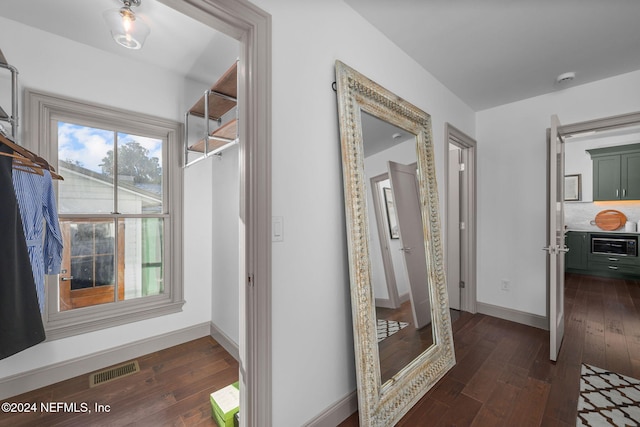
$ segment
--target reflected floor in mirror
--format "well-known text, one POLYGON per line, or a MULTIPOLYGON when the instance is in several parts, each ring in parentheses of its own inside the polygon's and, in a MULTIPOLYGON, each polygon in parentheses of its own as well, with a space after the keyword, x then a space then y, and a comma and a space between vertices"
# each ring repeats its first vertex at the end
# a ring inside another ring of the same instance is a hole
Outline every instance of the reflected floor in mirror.
MULTIPOLYGON (((408 325, 379 342, 379 350, 381 370, 381 377, 382 383, 386 382, 424 351, 433 344, 431 324, 419 329, 415 328, 410 301, 405 301, 399 309, 393 309, 376 307, 376 318, 391 321, 406 322, 408 325)), ((451 318, 453 323, 460 315, 460 312, 456 310, 450 310, 451 318)))

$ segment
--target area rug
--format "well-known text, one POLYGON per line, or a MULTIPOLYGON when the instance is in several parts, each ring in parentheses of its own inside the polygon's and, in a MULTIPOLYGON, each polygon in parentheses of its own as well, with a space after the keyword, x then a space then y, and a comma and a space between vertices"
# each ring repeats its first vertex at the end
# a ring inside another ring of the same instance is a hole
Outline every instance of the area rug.
POLYGON ((377 319, 377 334, 378 342, 382 342, 381 341, 396 333, 407 326, 408 326, 408 323, 391 320, 377 319))
POLYGON ((589 365, 583 363, 581 373, 580 390, 576 426, 640 426, 640 380, 632 378, 589 365))

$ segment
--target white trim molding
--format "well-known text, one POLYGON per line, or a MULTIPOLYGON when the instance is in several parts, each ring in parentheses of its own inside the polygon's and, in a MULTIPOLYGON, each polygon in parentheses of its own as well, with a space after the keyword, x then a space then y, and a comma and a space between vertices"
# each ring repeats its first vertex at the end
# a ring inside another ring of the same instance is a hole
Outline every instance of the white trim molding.
POLYGON ((224 348, 236 361, 240 362, 239 346, 226 334, 212 322, 210 324, 210 336, 224 348))
MULTIPOLYGON (((461 254, 461 269, 465 278, 465 287, 460 289, 461 295, 460 309, 472 313, 476 313, 477 307, 477 195, 476 162, 476 141, 472 138, 449 123, 445 123, 445 177, 449 177, 449 144, 453 144, 463 150, 463 158, 466 164, 464 178, 461 178, 462 189, 460 203, 464 218, 460 219, 466 223, 466 232, 460 236, 462 241, 460 248, 461 254)), ((446 202, 444 209, 444 218, 449 218, 449 178, 444 180, 446 202)), ((445 241, 449 243, 449 225, 444 229, 447 234, 445 241)))
POLYGON ((530 326, 545 330, 549 330, 549 322, 547 317, 515 310, 509 308, 497 306, 485 303, 477 302, 476 308, 478 313, 530 326))
POLYGON ((304 427, 334 427, 338 425, 358 410, 358 406, 357 391, 355 390, 350 393, 326 409, 320 414, 305 424, 304 427))

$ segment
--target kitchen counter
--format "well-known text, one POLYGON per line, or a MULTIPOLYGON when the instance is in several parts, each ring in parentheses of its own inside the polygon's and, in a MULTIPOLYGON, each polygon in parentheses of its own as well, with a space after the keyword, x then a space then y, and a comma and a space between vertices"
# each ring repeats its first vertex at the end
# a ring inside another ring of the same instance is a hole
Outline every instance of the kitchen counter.
POLYGON ((565 230, 565 234, 567 232, 585 232, 603 234, 619 234, 636 235, 640 235, 640 232, 636 231, 637 232, 628 232, 623 229, 610 231, 606 230, 602 230, 594 227, 595 228, 585 229, 576 229, 570 228, 565 230))

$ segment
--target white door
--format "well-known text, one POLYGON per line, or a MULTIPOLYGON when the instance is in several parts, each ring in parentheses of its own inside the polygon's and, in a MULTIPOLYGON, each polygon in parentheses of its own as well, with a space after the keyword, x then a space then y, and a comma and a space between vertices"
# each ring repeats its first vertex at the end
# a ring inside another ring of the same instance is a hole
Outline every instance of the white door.
POLYGON ((431 322, 431 308, 427 283, 427 272, 423 228, 420 206, 418 185, 415 165, 405 165, 389 161, 388 166, 392 192, 397 215, 400 238, 409 280, 410 296, 413 311, 415 326, 418 330, 431 322))
POLYGON ((564 258, 567 250, 564 243, 564 142, 559 133, 560 122, 554 114, 551 118, 551 124, 548 149, 549 159, 548 201, 549 207, 548 218, 548 245, 545 249, 549 257, 548 269, 549 299, 550 359, 556 362, 564 334, 564 258))

